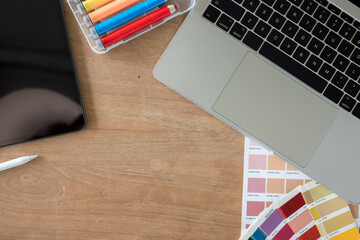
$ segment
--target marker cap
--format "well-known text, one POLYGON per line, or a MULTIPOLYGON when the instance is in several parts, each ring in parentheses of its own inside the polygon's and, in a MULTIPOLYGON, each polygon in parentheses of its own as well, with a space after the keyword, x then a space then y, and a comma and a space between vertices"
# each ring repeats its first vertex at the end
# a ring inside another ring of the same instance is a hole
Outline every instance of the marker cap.
POLYGON ((89 14, 88 16, 87 14, 83 16, 84 23, 85 23, 87 27, 89 27, 93 25, 93 24, 89 16, 89 14))
POLYGON ((95 28, 96 27, 90 27, 89 29, 91 34, 94 39, 98 38, 99 36, 95 28))
POLYGON ((82 3, 78 3, 80 4, 77 4, 77 8, 80 14, 82 15, 86 14, 87 11, 86 10, 82 3))
POLYGON ((102 39, 97 39, 95 42, 98 49, 101 50, 105 50, 105 48, 101 40, 102 39))

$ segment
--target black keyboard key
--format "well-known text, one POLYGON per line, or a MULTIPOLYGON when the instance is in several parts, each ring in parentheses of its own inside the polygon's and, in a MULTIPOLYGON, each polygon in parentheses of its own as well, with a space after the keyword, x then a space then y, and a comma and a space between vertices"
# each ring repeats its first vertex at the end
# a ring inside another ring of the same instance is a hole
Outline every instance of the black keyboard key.
POLYGON ((216 24, 218 26, 222 29, 227 32, 228 31, 229 31, 232 26, 234 22, 234 20, 233 19, 224 14, 222 14, 216 24))
POLYGON ((212 4, 227 14, 231 17, 238 21, 240 20, 243 15, 245 10, 237 4, 235 3, 231 0, 220 0, 222 1, 216 0, 212 0, 212 4))
POLYGON ((219 17, 221 13, 219 10, 214 7, 210 5, 206 10, 203 15, 204 17, 213 23, 217 22, 216 21, 219 17))
POLYGON ((351 26, 347 23, 345 23, 341 29, 339 33, 341 33, 339 34, 348 40, 351 40, 354 35, 356 30, 351 26))
POLYGON ((353 63, 352 62, 346 72, 346 75, 351 78, 355 80, 359 80, 358 79, 360 75, 360 67, 356 65, 353 63))
POLYGON ((251 48, 256 51, 259 49, 263 42, 263 40, 255 34, 251 32, 248 32, 245 37, 243 41, 245 44, 251 48))
POLYGON ((284 24, 286 19, 282 16, 276 12, 271 16, 271 17, 269 21, 270 25, 271 25, 279 30, 281 29, 281 28, 284 24))
POLYGON ((354 37, 352 41, 352 43, 356 45, 358 47, 360 47, 360 31, 358 31, 354 37))
POLYGON ((353 25, 357 30, 360 30, 360 22, 359 21, 355 21, 353 25))
POLYGON ((336 73, 333 78, 331 82, 336 86, 341 89, 343 89, 348 80, 348 77, 347 77, 343 74, 339 72, 336 72, 336 73))
POLYGON ((260 21, 255 28, 255 33, 256 33, 261 36, 261 37, 266 38, 266 37, 270 31, 271 30, 271 26, 264 22, 265 21, 260 21))
POLYGON ((360 85, 352 80, 350 80, 346 86, 344 90, 345 90, 346 93, 353 97, 356 97, 359 92, 360 88, 360 85))
POLYGON ((335 103, 338 104, 341 99, 343 96, 344 95, 342 91, 337 88, 333 85, 329 84, 327 88, 324 93, 325 98, 326 97, 335 103))
POLYGON ((329 10, 335 14, 338 15, 342 12, 341 11, 339 8, 332 4, 329 4, 328 9, 329 10))
POLYGON ((352 113, 353 115, 360 119, 360 103, 358 103, 356 107, 354 109, 352 113))
POLYGON ((307 45, 311 38, 311 35, 302 29, 300 29, 300 30, 297 34, 295 38, 295 41, 300 44, 300 45, 305 46, 307 45))
POLYGON ((346 21, 351 24, 354 20, 353 18, 344 12, 342 12, 340 16, 342 16, 340 17, 346 21))
POLYGON ((290 2, 297 6, 301 6, 299 5, 301 4, 303 0, 289 0, 290 2))
POLYGON ((300 22, 300 26, 305 29, 305 30, 310 32, 312 30, 316 23, 316 20, 309 16, 310 15, 305 15, 300 22))
POLYGON ((325 63, 324 63, 319 72, 320 76, 324 77, 326 80, 330 80, 333 76, 335 73, 335 68, 331 67, 329 64, 325 63))
POLYGON ((289 8, 290 8, 291 4, 285 0, 280 0, 276 1, 276 2, 274 6, 274 9, 278 11, 282 14, 285 14, 289 8))
POLYGON ((283 39, 284 39, 284 35, 275 29, 273 29, 269 35, 267 39, 270 42, 276 46, 279 46, 283 39))
POLYGON ((241 4, 243 1, 244 0, 234 0, 236 3, 241 4))
POLYGON ((274 4, 275 0, 261 0, 270 6, 272 6, 274 4))
POLYGON ((345 40, 343 40, 338 49, 338 51, 344 55, 344 56, 349 57, 353 50, 354 50, 354 46, 347 41, 345 40))
POLYGON ((312 70, 316 72, 319 70, 321 65, 322 65, 323 61, 314 55, 311 55, 306 64, 306 66, 310 68, 312 70))
POLYGON ((344 21, 338 17, 334 15, 332 15, 328 21, 326 25, 333 31, 337 32, 340 28, 343 25, 344 21))
POLYGON ((320 23, 317 23, 317 24, 312 32, 313 34, 321 40, 324 40, 327 35, 329 31, 329 29, 320 23))
POLYGON ((290 21, 286 21, 286 22, 283 28, 282 29, 282 33, 283 33, 289 37, 292 38, 294 37, 299 28, 299 27, 295 25, 295 24, 290 21))
POLYGON ((247 27, 247 28, 252 29, 253 29, 258 21, 258 18, 254 15, 249 12, 246 12, 246 13, 242 20, 241 19, 241 23, 247 27))
POLYGON ((294 54, 293 53, 293 57, 297 60, 302 63, 305 63, 307 59, 310 54, 311 53, 302 47, 300 45, 296 50, 294 54))
POLYGON ((345 95, 341 101, 340 104, 341 107, 346 110, 346 111, 351 112, 354 107, 356 103, 356 100, 347 95, 345 95))
POLYGON ((358 48, 357 47, 351 56, 351 60, 355 62, 356 64, 360 65, 360 49, 358 48))
POLYGON ((295 50, 297 46, 297 44, 295 42, 288 38, 286 38, 283 42, 280 47, 280 49, 287 53, 288 55, 292 55, 295 50))
POLYGON ((312 38, 307 48, 312 52, 317 55, 320 54, 321 50, 324 48, 325 44, 317 39, 316 38, 312 38))
POLYGON ((252 12, 254 12, 260 3, 260 1, 258 0, 245 0, 243 4, 243 6, 247 9, 252 12))
POLYGON ((271 15, 273 11, 271 8, 266 5, 262 3, 259 7, 256 12, 256 15, 265 21, 267 21, 271 15))
POLYGON ((330 48, 331 47, 326 46, 324 50, 322 52, 320 56, 322 59, 331 64, 336 56, 337 54, 338 53, 330 48))
POLYGON ((328 2, 327 0, 314 0, 324 6, 327 6, 328 2))
POLYGON ((303 10, 307 13, 311 15, 313 14, 318 5, 315 1, 311 0, 305 0, 301 6, 302 11, 303 10))
POLYGON ((334 61, 333 66, 339 70, 343 72, 344 72, 350 63, 350 61, 346 58, 339 54, 334 61))
POLYGON ((274 63, 297 78, 301 81, 320 93, 322 93, 326 86, 327 82, 316 74, 301 64, 300 64, 291 57, 282 52, 278 49, 274 47, 266 41, 260 50, 260 54, 274 63))
POLYGON ((323 7, 321 6, 320 5, 314 14, 314 17, 321 22, 324 23, 326 22, 330 15, 330 11, 329 11, 323 7))
POLYGON ((339 45, 342 39, 339 35, 334 33, 335 32, 330 31, 330 32, 326 38, 325 43, 329 45, 333 48, 336 49, 339 45))
POLYGON ((292 6, 288 12, 286 16, 291 20, 296 23, 298 23, 303 15, 304 14, 300 9, 295 7, 296 6, 292 6))
POLYGON ((244 37, 247 31, 247 29, 243 26, 237 23, 236 22, 230 31, 230 34, 239 40, 242 40, 244 37))

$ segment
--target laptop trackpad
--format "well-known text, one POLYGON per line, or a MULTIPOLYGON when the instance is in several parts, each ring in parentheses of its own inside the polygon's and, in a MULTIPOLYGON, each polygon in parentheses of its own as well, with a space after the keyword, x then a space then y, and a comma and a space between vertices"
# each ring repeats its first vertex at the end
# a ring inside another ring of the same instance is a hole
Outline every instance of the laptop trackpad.
POLYGON ((257 138, 302 167, 306 166, 337 115, 338 110, 295 81, 252 53, 248 53, 244 58, 213 107, 213 110, 257 138))

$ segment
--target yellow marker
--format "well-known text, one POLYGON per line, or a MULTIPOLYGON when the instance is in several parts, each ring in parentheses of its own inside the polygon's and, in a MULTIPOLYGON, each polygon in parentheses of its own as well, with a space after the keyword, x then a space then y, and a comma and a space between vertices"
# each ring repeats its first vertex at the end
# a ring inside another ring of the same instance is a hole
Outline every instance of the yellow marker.
POLYGON ((105 5, 114 0, 87 0, 78 4, 77 7, 79 11, 82 15, 88 13, 86 12, 90 12, 95 9, 105 5))
POLYGON ((116 0, 96 10, 83 17, 85 22, 87 26, 92 26, 90 25, 95 24, 100 21, 116 13, 121 11, 130 6, 140 1, 138 0, 116 0))

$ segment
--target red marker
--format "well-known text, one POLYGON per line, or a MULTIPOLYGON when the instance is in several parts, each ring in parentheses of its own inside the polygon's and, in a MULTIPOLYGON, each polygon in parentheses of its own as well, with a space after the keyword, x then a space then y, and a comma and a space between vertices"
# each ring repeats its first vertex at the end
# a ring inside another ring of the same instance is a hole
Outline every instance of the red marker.
POLYGON ((99 39, 102 41, 98 41, 98 45, 102 48, 103 46, 107 48, 108 47, 120 41, 125 39, 134 34, 148 27, 153 24, 162 20, 170 16, 174 13, 175 13, 179 6, 175 5, 170 5, 162 8, 126 26, 115 31, 110 34, 99 39))

